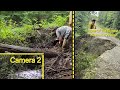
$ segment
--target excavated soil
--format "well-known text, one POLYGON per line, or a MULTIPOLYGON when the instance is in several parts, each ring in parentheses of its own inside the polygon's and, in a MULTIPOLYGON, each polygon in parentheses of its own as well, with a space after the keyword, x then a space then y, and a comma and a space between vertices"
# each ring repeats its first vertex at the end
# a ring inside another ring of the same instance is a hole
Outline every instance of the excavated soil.
POLYGON ((46 58, 45 56, 45 79, 72 79, 72 44, 71 42, 68 49, 67 47, 67 50, 63 53, 61 53, 60 48, 61 47, 57 45, 55 46, 54 47, 53 41, 55 40, 56 36, 54 35, 50 36, 50 32, 42 32, 41 35, 36 35, 34 39, 33 37, 32 42, 30 39, 30 43, 31 42, 29 47, 40 48, 41 50, 50 51, 58 53, 58 56, 56 57, 50 58, 46 58))

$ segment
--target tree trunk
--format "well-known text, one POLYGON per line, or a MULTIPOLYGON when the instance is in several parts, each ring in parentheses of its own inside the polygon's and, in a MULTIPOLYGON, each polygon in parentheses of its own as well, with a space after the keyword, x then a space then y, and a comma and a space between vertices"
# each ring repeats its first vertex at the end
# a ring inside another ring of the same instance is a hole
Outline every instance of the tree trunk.
POLYGON ((54 52, 46 51, 44 51, 38 48, 34 48, 24 47, 12 45, 4 44, 0 43, 0 52, 1 52, 5 51, 3 52, 7 51, 17 53, 44 53, 44 55, 46 58, 50 58, 58 56, 58 54, 54 52))
POLYGON ((72 26, 72 11, 70 11, 69 18, 69 26, 73 27, 72 26))

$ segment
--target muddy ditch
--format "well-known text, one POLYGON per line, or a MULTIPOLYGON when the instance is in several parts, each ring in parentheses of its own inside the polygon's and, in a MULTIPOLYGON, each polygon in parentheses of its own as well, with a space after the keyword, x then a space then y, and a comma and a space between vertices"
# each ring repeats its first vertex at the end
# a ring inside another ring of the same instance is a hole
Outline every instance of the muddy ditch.
POLYGON ((50 58, 46 58, 45 56, 45 79, 72 79, 72 42, 71 44, 72 40, 71 41, 69 44, 69 48, 67 48, 66 52, 62 53, 61 54, 60 47, 58 44, 55 46, 53 41, 54 41, 56 37, 55 34, 56 33, 50 34, 50 31, 45 31, 47 32, 42 32, 40 36, 40 34, 36 34, 33 38, 32 36, 32 40, 31 38, 28 38, 28 40, 30 43, 29 47, 40 48, 42 50, 55 52, 60 54, 56 57, 50 58))

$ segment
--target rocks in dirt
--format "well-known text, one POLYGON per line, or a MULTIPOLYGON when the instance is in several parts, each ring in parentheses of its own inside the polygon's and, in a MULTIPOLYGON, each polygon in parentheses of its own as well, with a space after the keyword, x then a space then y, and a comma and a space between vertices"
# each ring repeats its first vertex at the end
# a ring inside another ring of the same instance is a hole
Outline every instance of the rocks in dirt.
POLYGON ((31 70, 27 71, 17 72, 15 74, 11 74, 7 77, 10 79, 41 79, 42 77, 42 75, 41 70, 31 70))

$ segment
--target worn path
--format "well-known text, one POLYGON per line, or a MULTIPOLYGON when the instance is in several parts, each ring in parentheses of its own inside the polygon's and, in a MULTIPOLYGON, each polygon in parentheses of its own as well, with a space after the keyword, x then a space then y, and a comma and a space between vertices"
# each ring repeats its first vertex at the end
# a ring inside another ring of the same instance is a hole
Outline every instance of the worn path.
POLYGON ((101 28, 97 28, 99 32, 95 31, 97 32, 90 33, 93 34, 93 33, 96 34, 101 34, 101 37, 100 35, 95 37, 96 38, 104 39, 109 40, 116 44, 116 45, 113 49, 109 50, 108 50, 105 52, 100 56, 96 59, 96 62, 95 69, 96 70, 95 77, 93 78, 98 79, 120 79, 120 40, 114 37, 110 36, 104 36, 105 32, 103 32, 101 28))

